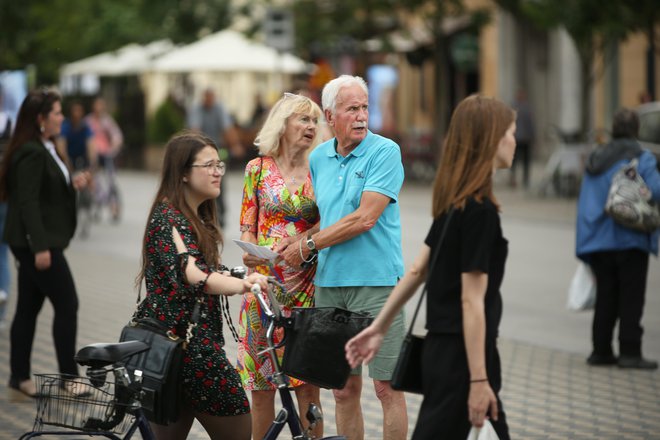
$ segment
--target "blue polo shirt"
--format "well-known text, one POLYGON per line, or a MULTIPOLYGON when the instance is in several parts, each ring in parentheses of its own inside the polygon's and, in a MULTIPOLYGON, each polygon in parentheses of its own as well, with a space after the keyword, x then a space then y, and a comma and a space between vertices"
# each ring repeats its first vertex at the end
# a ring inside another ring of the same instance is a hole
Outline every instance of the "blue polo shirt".
POLYGON ((322 287, 373 286, 394 286, 403 275, 404 270, 401 245, 401 230, 398 197, 404 178, 403 168, 399 146, 391 140, 368 131, 367 136, 346 158, 337 153, 334 138, 320 145, 310 154, 309 161, 313 187, 321 219, 321 229, 325 229, 356 210, 359 206, 363 192, 368 191, 384 194, 392 200, 370 230, 342 243, 323 249, 319 253, 315 284, 322 287))

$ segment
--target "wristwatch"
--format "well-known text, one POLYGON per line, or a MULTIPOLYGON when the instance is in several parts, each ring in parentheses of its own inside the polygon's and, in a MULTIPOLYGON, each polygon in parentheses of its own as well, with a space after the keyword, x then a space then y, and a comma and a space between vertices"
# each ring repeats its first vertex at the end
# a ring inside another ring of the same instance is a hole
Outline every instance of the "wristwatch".
POLYGON ((316 253, 318 252, 316 246, 316 245, 310 233, 307 237, 306 244, 307 248, 309 249, 311 253, 316 253))

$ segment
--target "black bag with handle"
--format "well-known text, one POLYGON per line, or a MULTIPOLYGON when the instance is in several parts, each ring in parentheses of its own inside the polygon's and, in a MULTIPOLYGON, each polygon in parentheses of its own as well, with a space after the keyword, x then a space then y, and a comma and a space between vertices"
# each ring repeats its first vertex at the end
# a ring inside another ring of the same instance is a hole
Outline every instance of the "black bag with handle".
POLYGON ((335 307, 301 308, 296 307, 292 309, 291 324, 286 330, 286 347, 284 351, 282 370, 288 375, 324 388, 340 389, 344 387, 350 374, 351 369, 346 359, 344 347, 347 341, 369 325, 374 320, 368 312, 354 312, 335 307))
POLYGON ((142 373, 142 392, 141 405, 148 419, 155 423, 165 425, 178 420, 180 395, 180 376, 182 369, 185 340, 171 333, 165 326, 155 319, 149 318, 144 318, 133 320, 123 328, 120 338, 120 342, 137 340, 144 342, 150 346, 149 350, 130 357, 126 363, 126 367, 131 377, 135 380, 135 371, 139 369, 142 373))

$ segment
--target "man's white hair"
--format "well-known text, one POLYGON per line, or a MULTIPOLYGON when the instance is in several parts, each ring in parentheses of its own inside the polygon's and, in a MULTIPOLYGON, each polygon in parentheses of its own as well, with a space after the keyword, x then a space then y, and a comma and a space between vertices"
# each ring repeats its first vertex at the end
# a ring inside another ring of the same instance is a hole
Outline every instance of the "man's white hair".
POLYGON ((368 88, 364 79, 360 76, 342 75, 328 82, 324 87, 322 91, 322 104, 323 110, 330 110, 332 114, 335 114, 336 108, 336 100, 339 92, 342 88, 354 85, 359 85, 368 97, 368 88))

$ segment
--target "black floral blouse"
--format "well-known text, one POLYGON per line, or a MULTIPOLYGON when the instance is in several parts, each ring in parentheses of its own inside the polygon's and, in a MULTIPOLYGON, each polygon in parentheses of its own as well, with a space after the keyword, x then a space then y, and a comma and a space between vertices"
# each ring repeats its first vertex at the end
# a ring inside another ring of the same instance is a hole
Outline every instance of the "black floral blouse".
POLYGON ((184 280, 179 257, 172 236, 172 227, 176 228, 188 250, 189 255, 196 258, 196 265, 207 274, 210 270, 196 244, 193 230, 187 218, 170 204, 164 202, 157 205, 149 222, 146 239, 147 255, 148 262, 145 274, 147 295, 138 308, 137 317, 150 317, 158 319, 179 336, 185 338, 191 313, 199 294, 203 300, 197 325, 194 329, 184 358, 183 379, 183 388, 193 410, 216 416, 229 416, 250 413, 249 403, 237 372, 229 362, 225 354, 220 296, 206 294, 199 286, 187 284, 184 280))

